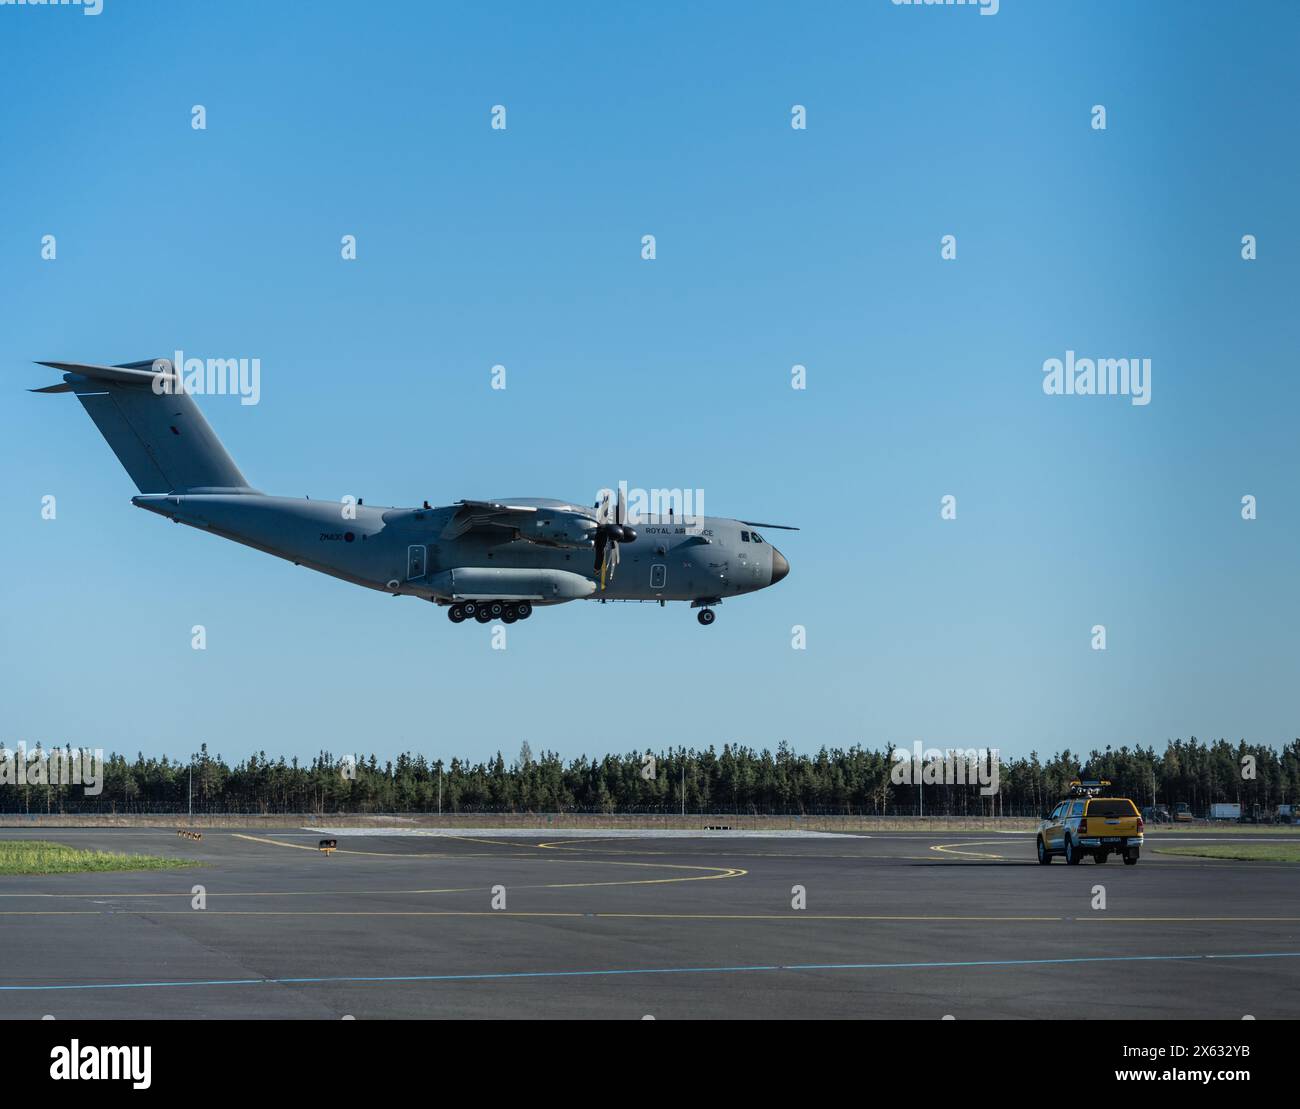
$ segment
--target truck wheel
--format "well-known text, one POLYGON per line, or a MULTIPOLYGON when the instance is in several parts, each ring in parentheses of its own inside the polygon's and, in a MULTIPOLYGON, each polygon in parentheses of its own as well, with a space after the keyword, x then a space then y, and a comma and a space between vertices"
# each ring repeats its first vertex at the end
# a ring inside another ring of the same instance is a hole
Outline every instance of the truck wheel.
POLYGON ((1125 865, 1136 865, 1139 860, 1139 853, 1135 851, 1130 853, 1125 853, 1124 860, 1125 865))
POLYGON ((1103 864, 1107 862, 1110 853, 1103 851, 1099 851, 1094 856, 1096 863, 1103 864))
POLYGON ((1044 841, 1040 835, 1037 840, 1037 858, 1039 863, 1045 865, 1050 864, 1052 860, 1051 854, 1046 850, 1044 841))
POLYGON ((1081 861, 1081 857, 1075 849, 1072 839, 1067 837, 1065 841, 1065 860, 1068 865, 1078 865, 1081 861))

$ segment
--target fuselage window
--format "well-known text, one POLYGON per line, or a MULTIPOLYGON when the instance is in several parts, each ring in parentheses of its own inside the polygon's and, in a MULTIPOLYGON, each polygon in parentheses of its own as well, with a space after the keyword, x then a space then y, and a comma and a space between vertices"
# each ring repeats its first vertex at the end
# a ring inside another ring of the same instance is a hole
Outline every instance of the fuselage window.
POLYGON ((742 530, 740 534, 743 542, 750 542, 750 532, 742 530))

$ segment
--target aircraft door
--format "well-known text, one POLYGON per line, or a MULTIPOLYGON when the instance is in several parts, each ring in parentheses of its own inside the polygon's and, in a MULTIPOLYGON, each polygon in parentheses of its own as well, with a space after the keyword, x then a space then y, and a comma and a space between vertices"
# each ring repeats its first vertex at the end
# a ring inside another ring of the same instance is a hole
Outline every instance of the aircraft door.
POLYGON ((650 587, 651 591, 656 593, 661 592, 666 588, 666 570, 667 568, 665 563, 656 563, 651 565, 650 570, 650 587))
POLYGON ((426 547, 422 545, 409 545, 408 550, 408 558, 407 579, 411 580, 424 577, 426 573, 426 547))

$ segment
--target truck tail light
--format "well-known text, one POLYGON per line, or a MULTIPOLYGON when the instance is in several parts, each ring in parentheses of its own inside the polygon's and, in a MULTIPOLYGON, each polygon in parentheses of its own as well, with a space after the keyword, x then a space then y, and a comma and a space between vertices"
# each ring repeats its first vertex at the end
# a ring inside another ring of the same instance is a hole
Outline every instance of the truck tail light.
POLYGON ((1139 815, 1137 822, 1137 830, 1138 834, 1143 834, 1145 825, 1143 818, 1139 815))
POLYGON ((1080 835, 1086 835, 1088 830, 1087 825, 1087 818, 1082 818, 1079 824, 1078 831, 1080 835))

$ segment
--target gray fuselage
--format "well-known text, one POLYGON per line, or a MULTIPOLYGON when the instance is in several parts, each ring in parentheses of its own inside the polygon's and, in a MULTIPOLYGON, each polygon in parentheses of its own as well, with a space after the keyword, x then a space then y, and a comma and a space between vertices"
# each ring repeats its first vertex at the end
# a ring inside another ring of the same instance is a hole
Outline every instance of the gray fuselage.
MULTIPOLYGON (((784 578, 789 562, 750 525, 729 518, 703 517, 694 527, 672 522, 635 522, 636 540, 620 544, 620 563, 601 591, 591 546, 553 546, 518 538, 516 534, 469 533, 449 539, 443 536, 457 506, 405 509, 238 493, 234 494, 151 494, 132 498, 137 506, 343 580, 389 593, 416 596, 443 604, 459 599, 456 571, 503 571, 500 588, 479 586, 476 595, 528 596, 540 605, 574 599, 709 602, 761 589, 784 578), (551 584, 556 581, 568 583, 568 592, 551 584), (545 593, 532 583, 545 581, 545 593)), ((529 504, 570 512, 587 511, 562 501, 531 500, 529 504)))

